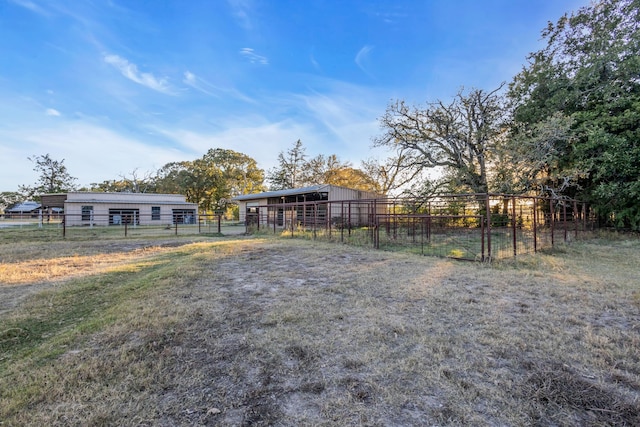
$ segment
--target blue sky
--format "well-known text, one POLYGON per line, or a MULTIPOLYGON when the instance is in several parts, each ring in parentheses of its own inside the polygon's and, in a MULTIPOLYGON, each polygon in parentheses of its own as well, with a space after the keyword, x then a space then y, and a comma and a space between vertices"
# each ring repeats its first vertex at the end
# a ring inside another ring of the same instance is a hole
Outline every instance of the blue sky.
POLYGON ((64 163, 80 185, 155 171, 169 162, 200 158, 210 147, 231 149, 252 156, 265 171, 275 166, 278 153, 291 147, 300 138, 309 156, 334 154, 358 167, 361 160, 388 154, 371 148, 371 138, 380 133, 377 121, 391 99, 403 99, 418 106, 437 99, 448 100, 462 87, 492 90, 504 81, 510 81, 525 63, 527 54, 541 47, 540 33, 549 21, 555 22, 562 14, 589 4, 587 0, 83 0, 0 0, 0 191, 16 191, 19 185, 36 183, 37 175, 27 157, 48 154, 64 163))

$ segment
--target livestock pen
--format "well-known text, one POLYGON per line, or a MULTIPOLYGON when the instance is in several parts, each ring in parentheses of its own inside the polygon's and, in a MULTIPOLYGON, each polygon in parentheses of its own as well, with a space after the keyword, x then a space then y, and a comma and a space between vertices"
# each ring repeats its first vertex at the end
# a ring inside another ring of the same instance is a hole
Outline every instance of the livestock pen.
POLYGON ((298 201, 252 206, 244 221, 248 233, 265 232, 371 246, 378 249, 401 249, 421 254, 480 261, 512 257, 554 247, 557 243, 570 241, 579 238, 596 227, 595 217, 586 204, 573 199, 548 197, 495 194, 453 194, 421 199, 403 198, 382 198, 363 200, 319 201, 298 201))

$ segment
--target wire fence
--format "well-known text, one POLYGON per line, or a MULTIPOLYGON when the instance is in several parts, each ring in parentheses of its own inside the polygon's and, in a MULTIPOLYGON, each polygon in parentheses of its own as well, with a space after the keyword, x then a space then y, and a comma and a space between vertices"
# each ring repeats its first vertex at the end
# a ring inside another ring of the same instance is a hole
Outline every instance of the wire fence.
POLYGON ((155 237, 202 234, 207 235, 234 235, 246 233, 246 227, 236 221, 225 221, 221 215, 195 215, 191 217, 178 216, 168 221, 158 221, 155 216, 133 215, 128 217, 91 214, 90 216, 84 215, 62 214, 48 215, 44 213, 35 213, 30 215, 12 216, 0 220, 0 238, 8 239, 21 237, 43 241, 59 239, 104 239, 130 237, 155 237))
POLYGON ((493 194, 442 195, 431 199, 384 199, 300 202, 253 206, 246 211, 245 222, 248 233, 262 232, 279 233, 290 236, 372 246, 379 249, 404 250, 420 254, 478 261, 506 258, 552 248, 557 244, 588 236, 588 232, 596 229, 596 218, 586 204, 571 199, 517 196, 493 194))

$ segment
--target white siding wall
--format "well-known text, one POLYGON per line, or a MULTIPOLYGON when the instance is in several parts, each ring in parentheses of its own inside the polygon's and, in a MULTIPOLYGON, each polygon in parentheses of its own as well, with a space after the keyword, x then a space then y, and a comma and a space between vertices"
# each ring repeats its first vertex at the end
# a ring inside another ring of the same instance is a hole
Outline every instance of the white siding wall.
POLYGON ((93 206, 93 225, 109 226, 109 213, 110 209, 127 210, 137 210, 139 215, 137 220, 140 225, 168 225, 173 223, 173 210, 194 210, 197 216, 197 204, 185 203, 185 196, 179 195, 172 195, 137 193, 69 193, 64 207, 67 225, 71 226, 78 225, 89 225, 90 221, 82 221, 82 206, 93 206), (155 205, 160 207, 160 220, 152 220, 152 209, 155 205))

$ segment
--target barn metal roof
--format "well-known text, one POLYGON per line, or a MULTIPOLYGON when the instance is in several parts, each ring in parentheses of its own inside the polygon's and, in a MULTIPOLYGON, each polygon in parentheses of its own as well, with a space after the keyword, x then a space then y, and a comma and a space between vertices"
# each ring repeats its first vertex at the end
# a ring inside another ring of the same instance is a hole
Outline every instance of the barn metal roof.
POLYGON ((251 200, 269 198, 275 198, 279 197, 313 193, 328 191, 331 186, 328 184, 321 184, 312 186, 293 189, 289 189, 273 191, 237 196, 231 200, 240 201, 251 200))

